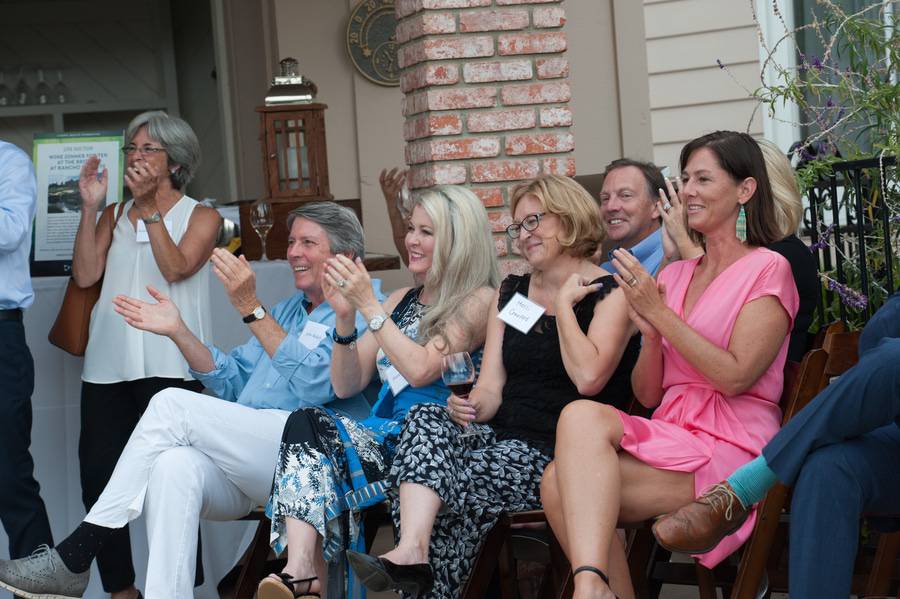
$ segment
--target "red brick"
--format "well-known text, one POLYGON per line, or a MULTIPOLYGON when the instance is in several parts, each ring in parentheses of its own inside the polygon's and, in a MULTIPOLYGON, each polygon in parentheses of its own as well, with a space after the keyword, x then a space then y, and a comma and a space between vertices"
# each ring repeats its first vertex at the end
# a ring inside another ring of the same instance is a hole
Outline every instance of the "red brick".
POLYGON ((507 256, 509 252, 508 245, 508 237, 504 234, 502 235, 494 235, 495 252, 498 257, 502 257, 507 256))
POLYGON ((538 79, 546 79, 568 77, 569 73, 569 63, 567 59, 558 57, 543 59, 537 59, 535 63, 538 79))
POLYGON ((490 10, 468 11, 459 14, 459 28, 461 33, 476 32, 497 31, 518 30, 526 28, 529 23, 529 16, 527 10, 521 9, 508 9, 504 10, 490 10))
POLYGON ((475 137, 459 139, 442 139, 422 141, 406 145, 406 160, 408 164, 418 164, 423 162, 483 158, 489 158, 498 156, 500 151, 500 142, 498 138, 492 137, 475 137))
POLYGON ((440 63, 435 64, 431 63, 427 63, 418 66, 412 69, 408 69, 402 72, 400 78, 400 85, 401 89, 404 93, 429 86, 440 85, 451 85, 459 82, 460 77, 458 65, 454 64, 440 63))
POLYGON ((498 207, 504 205, 503 192, 503 188, 493 187, 477 187, 471 189, 479 198, 486 207, 498 207))
POLYGON ((530 273, 532 269, 528 262, 523 259, 518 258, 514 259, 500 260, 498 264, 502 278, 512 274, 519 275, 530 273))
POLYGON ((463 68, 463 80, 468 83, 479 83, 518 80, 529 80, 533 78, 533 72, 531 60, 517 60, 515 61, 506 61, 474 62, 466 63, 463 68))
POLYGON ((559 6, 544 7, 534 8, 532 16, 534 28, 553 28, 563 26, 566 22, 565 10, 559 6))
POLYGON ((396 38, 398 43, 403 44, 411 40, 419 38, 426 35, 441 34, 448 34, 456 32, 456 21, 455 16, 451 13, 432 13, 428 12, 419 14, 412 18, 401 21, 396 28, 396 38))
POLYGON ((428 38, 402 46, 398 52, 398 64, 402 69, 427 60, 445 60, 452 59, 486 57, 494 55, 494 45, 493 38, 489 36, 468 36, 464 37, 444 38, 428 38))
POLYGON ((484 108, 496 106, 497 89, 492 87, 433 89, 404 96, 404 115, 409 116, 431 110, 456 110, 472 108, 484 108))
POLYGON ((448 9, 461 8, 474 8, 487 6, 491 6, 492 0, 395 0, 395 11, 398 18, 404 18, 408 16, 424 10, 448 9))
POLYGON ((575 158, 545 158, 542 162, 542 172, 546 174, 552 174, 570 176, 574 176, 576 172, 575 158))
POLYGON ((494 211, 488 212, 488 217, 491 224, 492 230, 495 233, 505 232, 506 228, 512 223, 512 219, 508 211, 504 210, 505 211, 494 211))
POLYGON ((567 40, 565 32, 548 32, 544 33, 528 33, 502 34, 498 36, 498 52, 501 56, 508 55, 514 55, 544 53, 552 53, 565 52, 567 45, 567 40))
POLYGON ((524 85, 514 85, 504 86, 501 91, 501 100, 504 105, 515 105, 568 102, 571 98, 571 90, 569 84, 564 82, 556 83, 543 83, 524 85))
POLYGON ((410 186, 414 189, 429 187, 441 184, 462 184, 466 182, 466 167, 458 163, 443 163, 441 164, 430 163, 421 165, 410 167, 410 186))
POLYGON ((462 132, 462 120, 460 116, 456 114, 423 114, 413 118, 407 119, 404 124, 404 139, 407 141, 433 136, 456 135, 462 132))
POLYGON ((467 115, 467 128, 469 132, 499 131, 521 129, 529 129, 535 127, 535 117, 534 110, 529 108, 489 112, 474 112, 467 115))
POLYGON ((525 180, 536 177, 540 172, 540 166, 537 160, 502 160, 498 161, 479 161, 471 164, 471 182, 475 183, 486 182, 525 180))
POLYGON ((560 107, 544 107, 540 109, 540 127, 560 127, 571 126, 573 122, 572 109, 561 105, 560 107))
POLYGON ((510 156, 536 154, 545 154, 567 152, 574 150, 574 136, 569 132, 557 134, 552 133, 513 135, 505 137, 505 153, 510 156))

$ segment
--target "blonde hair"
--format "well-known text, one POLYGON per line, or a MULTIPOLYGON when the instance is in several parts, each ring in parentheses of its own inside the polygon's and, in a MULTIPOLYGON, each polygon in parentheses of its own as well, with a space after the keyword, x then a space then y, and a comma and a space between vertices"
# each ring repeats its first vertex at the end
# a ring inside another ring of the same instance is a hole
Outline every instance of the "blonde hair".
POLYGON ((544 211, 559 217, 563 232, 558 238, 560 245, 567 249, 569 254, 577 257, 586 258, 593 256, 606 236, 598 204, 581 185, 569 177, 554 175, 544 175, 514 188, 510 204, 510 212, 514 215, 518 203, 525 196, 531 194, 537 197, 544 211))
POLYGON ((415 195, 413 206, 421 206, 432 221, 435 243, 431 266, 426 275, 425 284, 435 292, 419 326, 419 340, 425 341, 439 336, 447 348, 450 342, 445 329, 450 321, 457 321, 463 331, 471 331, 465 310, 474 292, 485 286, 496 288, 499 283, 499 273, 491 229, 486 210, 478 197, 468 189, 453 185, 440 185, 415 195))
POLYGON ((803 209, 799 186, 796 179, 794 170, 785 154, 773 143, 764 139, 758 139, 758 143, 763 154, 773 194, 775 221, 784 238, 797 232, 801 221, 803 209))

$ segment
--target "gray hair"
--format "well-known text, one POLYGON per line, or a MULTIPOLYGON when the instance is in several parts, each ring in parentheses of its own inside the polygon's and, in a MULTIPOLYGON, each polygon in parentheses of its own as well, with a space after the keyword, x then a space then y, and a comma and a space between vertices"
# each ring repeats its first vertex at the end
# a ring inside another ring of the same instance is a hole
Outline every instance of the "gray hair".
POLYGON ((353 210, 333 202, 316 202, 303 204, 289 212, 287 219, 287 226, 290 231, 296 218, 303 218, 319 225, 325 230, 332 254, 347 254, 353 257, 363 258, 365 254, 365 239, 362 225, 353 210))
POLYGON ((159 142, 166 152, 170 166, 178 166, 174 172, 170 172, 170 179, 174 188, 181 190, 191 181, 199 166, 201 157, 200 143, 195 133, 188 123, 179 117, 171 116, 162 111, 147 111, 136 116, 129 124, 125 132, 125 141, 126 145, 130 144, 140 128, 146 126, 148 136, 159 142))

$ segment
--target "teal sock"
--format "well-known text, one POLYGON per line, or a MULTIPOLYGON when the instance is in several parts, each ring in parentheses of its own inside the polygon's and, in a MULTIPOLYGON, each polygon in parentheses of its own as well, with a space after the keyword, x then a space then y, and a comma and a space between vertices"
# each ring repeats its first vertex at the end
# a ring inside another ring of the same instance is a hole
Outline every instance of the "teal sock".
POLYGON ((762 500, 767 492, 777 481, 777 476, 769 467, 763 455, 762 455, 735 470, 727 481, 744 507, 748 507, 762 500))

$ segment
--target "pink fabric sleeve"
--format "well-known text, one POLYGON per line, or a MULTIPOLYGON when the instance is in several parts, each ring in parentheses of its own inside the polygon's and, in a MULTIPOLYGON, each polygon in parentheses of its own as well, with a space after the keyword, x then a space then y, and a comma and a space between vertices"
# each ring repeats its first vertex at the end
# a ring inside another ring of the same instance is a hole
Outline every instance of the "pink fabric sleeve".
POLYGON ((782 255, 765 249, 766 262, 761 266, 758 276, 747 297, 746 303, 764 296, 773 296, 777 298, 788 315, 790 320, 790 329, 793 328, 794 321, 799 305, 799 297, 789 262, 782 255))

